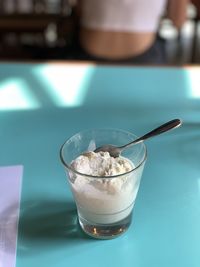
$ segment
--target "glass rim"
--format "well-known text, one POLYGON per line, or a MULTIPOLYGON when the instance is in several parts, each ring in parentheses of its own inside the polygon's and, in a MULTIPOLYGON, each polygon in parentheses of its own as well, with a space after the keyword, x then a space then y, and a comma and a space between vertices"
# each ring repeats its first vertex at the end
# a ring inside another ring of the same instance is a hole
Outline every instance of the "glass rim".
POLYGON ((78 132, 64 141, 64 143, 62 144, 59 152, 60 158, 61 161, 64 166, 65 167, 71 171, 78 175, 83 176, 90 178, 101 179, 108 179, 120 177, 131 173, 137 169, 146 161, 147 157, 147 148, 144 142, 140 142, 140 144, 142 144, 144 148, 144 156, 138 165, 134 168, 127 172, 120 174, 109 176, 99 176, 91 175, 79 172, 72 167, 71 166, 71 165, 66 162, 63 156, 63 150, 65 145, 73 138, 77 136, 81 133, 87 132, 90 131, 120 131, 120 132, 134 136, 135 138, 139 138, 136 135, 127 131, 115 128, 92 128, 94 129, 89 129, 78 132))

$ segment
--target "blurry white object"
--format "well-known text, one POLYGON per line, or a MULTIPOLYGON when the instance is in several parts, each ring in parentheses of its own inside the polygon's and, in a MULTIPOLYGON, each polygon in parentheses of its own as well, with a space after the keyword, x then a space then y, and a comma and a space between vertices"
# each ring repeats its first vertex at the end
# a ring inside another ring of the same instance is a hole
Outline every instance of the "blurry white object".
POLYGON ((17 233, 19 214, 20 199, 21 187, 21 182, 23 170, 23 166, 11 166, 9 167, 0 167, 0 267, 14 267, 16 259, 16 251, 17 233))

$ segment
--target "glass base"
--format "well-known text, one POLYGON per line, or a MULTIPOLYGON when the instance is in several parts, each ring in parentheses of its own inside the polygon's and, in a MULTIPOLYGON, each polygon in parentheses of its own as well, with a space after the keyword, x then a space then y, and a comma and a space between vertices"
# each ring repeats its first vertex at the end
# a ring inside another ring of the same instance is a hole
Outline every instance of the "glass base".
POLYGON ((129 227, 131 223, 132 215, 132 211, 126 218, 118 222, 117 222, 110 224, 97 224, 88 222, 87 220, 83 218, 79 215, 79 223, 83 231, 90 236, 99 239, 110 239, 115 238, 119 236, 125 232, 129 227))

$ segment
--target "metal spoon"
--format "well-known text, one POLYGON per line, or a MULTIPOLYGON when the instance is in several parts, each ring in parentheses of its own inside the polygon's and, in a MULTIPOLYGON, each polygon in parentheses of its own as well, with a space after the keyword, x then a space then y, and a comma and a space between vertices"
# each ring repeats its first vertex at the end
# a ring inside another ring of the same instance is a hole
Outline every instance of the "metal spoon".
POLYGON ((105 152, 109 152, 110 156, 114 157, 118 157, 123 150, 133 145, 141 142, 151 137, 158 135, 167 131, 171 129, 179 127, 182 123, 180 119, 174 119, 158 127, 151 131, 139 138, 125 145, 118 147, 113 145, 107 144, 97 148, 97 149, 94 150, 94 152, 98 152, 102 151, 105 152))

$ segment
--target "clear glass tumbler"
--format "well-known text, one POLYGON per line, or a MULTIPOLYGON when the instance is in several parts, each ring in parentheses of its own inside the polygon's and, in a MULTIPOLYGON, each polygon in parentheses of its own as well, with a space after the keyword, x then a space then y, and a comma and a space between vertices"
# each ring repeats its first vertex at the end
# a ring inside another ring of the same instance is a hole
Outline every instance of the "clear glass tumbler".
POLYGON ((138 137, 128 132, 116 129, 94 129, 81 132, 74 135, 63 144, 60 150, 60 158, 65 168, 70 186, 76 203, 79 223, 84 232, 93 237, 101 239, 108 239, 116 237, 126 231, 131 224, 132 212, 139 187, 143 170, 147 156, 147 152, 145 144, 142 142, 124 150, 121 156, 127 159, 133 168, 132 170, 119 175, 102 177, 89 175, 78 172, 71 167, 71 162, 84 152, 91 151, 104 144, 112 144, 118 146, 128 143, 137 138, 138 137))

